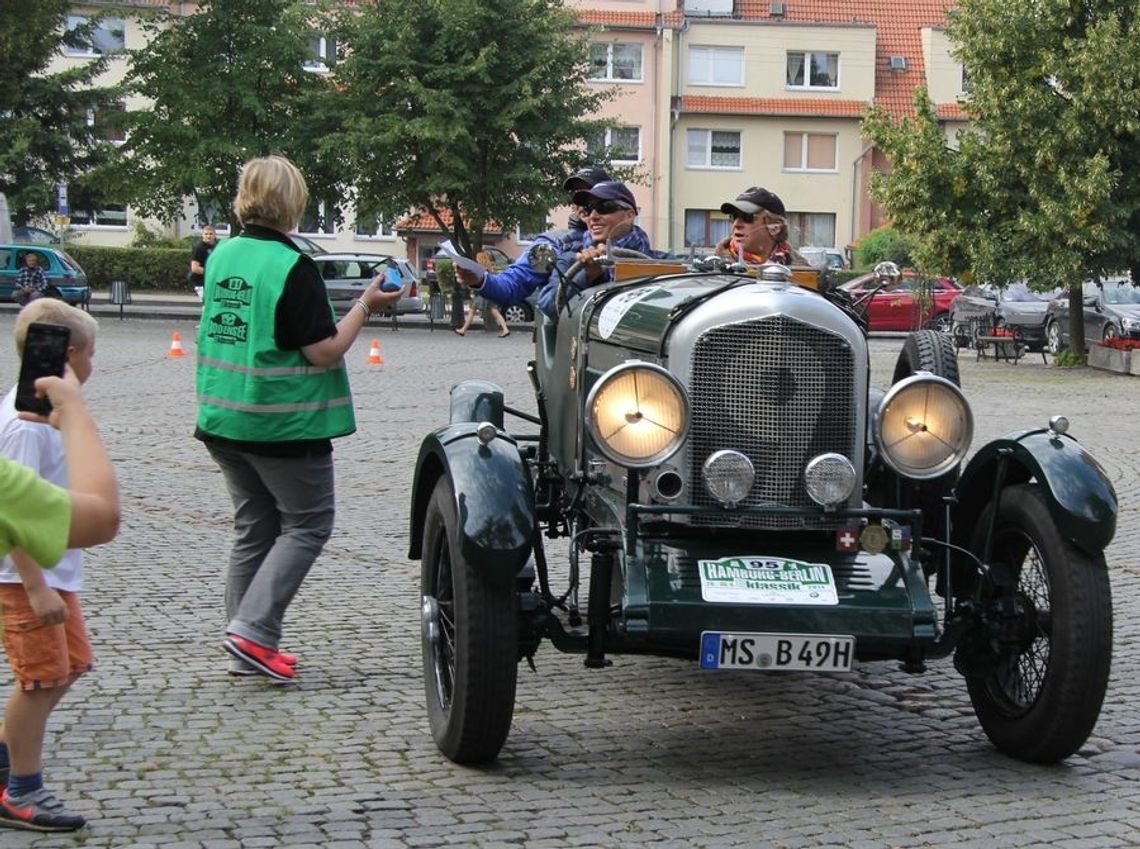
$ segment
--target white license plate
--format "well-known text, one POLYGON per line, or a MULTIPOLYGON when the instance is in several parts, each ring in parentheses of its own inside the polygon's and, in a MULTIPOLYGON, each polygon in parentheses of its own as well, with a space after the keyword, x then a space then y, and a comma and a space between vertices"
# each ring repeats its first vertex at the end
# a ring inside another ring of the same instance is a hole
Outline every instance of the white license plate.
POLYGON ((830 672, 851 671, 854 655, 854 637, 842 635, 812 635, 733 632, 702 632, 700 666, 704 669, 806 670, 830 672))

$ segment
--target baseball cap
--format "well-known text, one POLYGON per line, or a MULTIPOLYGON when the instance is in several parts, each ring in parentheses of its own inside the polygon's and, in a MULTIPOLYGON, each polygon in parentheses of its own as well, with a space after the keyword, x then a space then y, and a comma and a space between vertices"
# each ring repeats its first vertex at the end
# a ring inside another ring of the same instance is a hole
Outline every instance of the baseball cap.
POLYGON ((786 214, 785 207, 780 198, 773 193, 761 187, 750 187, 739 194, 734 201, 723 203, 720 208, 722 212, 730 215, 736 212, 754 214, 763 209, 782 217, 786 214))
POLYGON ((616 181, 602 181, 587 189, 578 191, 573 194, 572 202, 579 206, 589 205, 591 201, 602 200, 615 200, 625 203, 635 212, 638 208, 634 195, 623 183, 616 181))
POLYGON ((578 191, 589 188, 600 182, 608 181, 612 179, 606 171, 597 166, 590 166, 574 172, 563 184, 563 189, 568 192, 578 191))

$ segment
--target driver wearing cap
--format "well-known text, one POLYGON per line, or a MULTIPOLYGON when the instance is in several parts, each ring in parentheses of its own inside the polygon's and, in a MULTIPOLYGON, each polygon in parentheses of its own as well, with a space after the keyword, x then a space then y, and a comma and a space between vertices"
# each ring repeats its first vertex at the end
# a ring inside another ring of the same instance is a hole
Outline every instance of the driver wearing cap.
POLYGON ((787 265, 802 265, 808 263, 787 243, 788 230, 784 204, 778 196, 764 188, 755 186, 745 189, 734 200, 721 204, 721 211, 732 217, 732 230, 729 236, 719 242, 715 248, 718 256, 756 264, 775 262, 787 265))
MULTIPOLYGON (((650 253, 649 237, 634 222, 637 212, 636 198, 623 183, 607 179, 574 192, 571 200, 586 230, 551 231, 538 237, 526 253, 501 272, 481 274, 456 268, 457 280, 502 307, 519 303, 541 287, 537 304, 548 316, 557 317, 555 297, 561 275, 577 262, 585 264, 573 281, 575 288, 582 288, 608 280, 610 272, 593 261, 610 247, 621 247, 644 253, 650 253), (530 254, 539 243, 545 243, 554 248, 558 273, 530 266, 530 254)), ((588 182, 590 169, 584 169, 567 180, 563 187, 579 185, 577 181, 588 182)))

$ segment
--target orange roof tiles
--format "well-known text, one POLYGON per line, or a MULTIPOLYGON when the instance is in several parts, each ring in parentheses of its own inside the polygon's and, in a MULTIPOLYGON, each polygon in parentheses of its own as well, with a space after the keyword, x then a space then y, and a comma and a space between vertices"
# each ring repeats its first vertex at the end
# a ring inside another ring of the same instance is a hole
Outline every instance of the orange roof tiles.
POLYGON ((577 12, 580 21, 589 25, 599 26, 603 25, 645 28, 656 28, 658 21, 655 12, 640 12, 618 11, 599 9, 582 9, 577 12))
MULTIPOLYGON (((415 214, 402 217, 395 222, 394 226, 395 230, 406 230, 439 232, 439 227, 434 217, 428 212, 421 210, 415 214)), ((484 228, 484 234, 502 234, 502 228, 497 222, 487 221, 484 228)), ((449 229, 453 221, 451 211, 447 209, 440 209, 440 216, 449 229)))
POLYGON ((867 106, 866 102, 855 100, 834 100, 799 98, 759 98, 703 96, 685 96, 682 100, 682 110, 687 113, 706 113, 752 115, 833 117, 860 117, 867 106))

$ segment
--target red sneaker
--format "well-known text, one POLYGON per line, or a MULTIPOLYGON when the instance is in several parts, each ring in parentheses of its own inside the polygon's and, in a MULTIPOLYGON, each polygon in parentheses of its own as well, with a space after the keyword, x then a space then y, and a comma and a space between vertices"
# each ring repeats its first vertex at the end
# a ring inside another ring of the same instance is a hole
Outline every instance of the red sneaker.
POLYGON ((287 682, 295 677, 295 668, 284 660, 280 652, 234 634, 228 634, 223 644, 225 650, 233 656, 245 662, 262 674, 278 681, 287 682))

